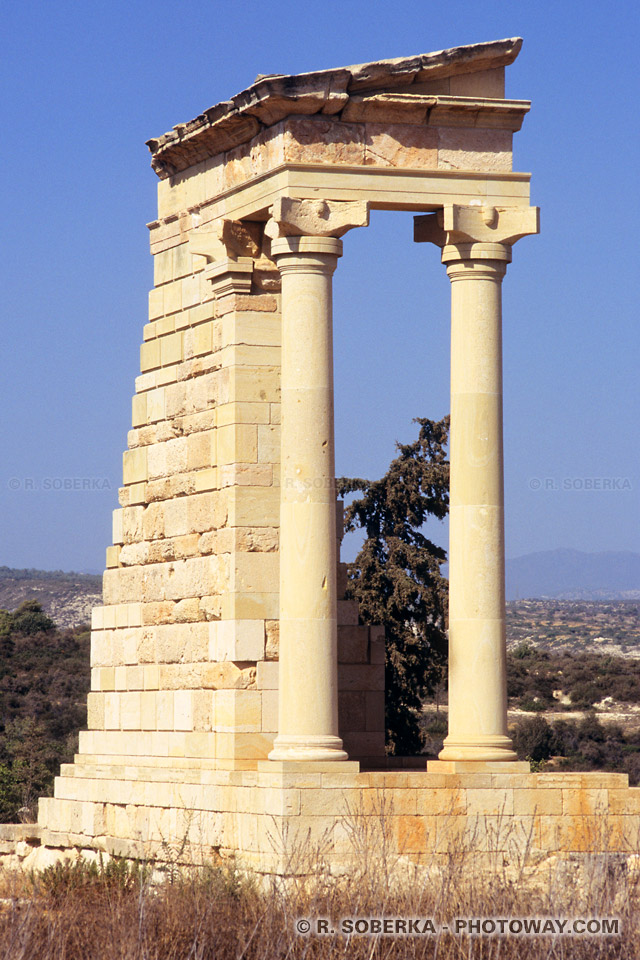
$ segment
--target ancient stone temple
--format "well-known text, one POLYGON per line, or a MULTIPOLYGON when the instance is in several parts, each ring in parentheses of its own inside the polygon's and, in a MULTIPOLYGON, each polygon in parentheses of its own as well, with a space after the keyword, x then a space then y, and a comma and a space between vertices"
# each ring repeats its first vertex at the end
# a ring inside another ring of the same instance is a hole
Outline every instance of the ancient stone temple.
POLYGON ((354 856, 354 821, 378 829, 384 812, 386 836, 398 855, 423 863, 471 835, 480 853, 529 843, 538 856, 584 851, 605 842, 620 851, 636 841, 640 800, 621 774, 533 774, 516 759, 506 725, 501 346, 501 286, 517 240, 538 231, 538 212, 529 201, 529 174, 512 171, 512 141, 531 105, 504 97, 505 70, 521 49, 517 38, 295 76, 260 76, 244 91, 148 143, 158 180, 158 214, 149 226, 155 276, 143 338, 120 496, 104 578, 104 605, 94 610, 88 722, 74 763, 63 767, 52 798, 41 799, 39 827, 26 832, 34 845, 162 859, 173 844, 188 859, 234 854, 258 871, 292 871, 290 850, 323 840, 331 863, 343 866, 354 856), (407 243, 422 242, 425 257, 440 255, 452 285, 451 395, 450 661, 449 732, 441 758, 420 769, 387 765, 384 756, 384 627, 359 626, 357 604, 343 599, 345 579, 339 556, 343 516, 335 495, 332 358, 332 274, 349 268, 349 231, 367 227, 371 209, 409 211, 407 243))

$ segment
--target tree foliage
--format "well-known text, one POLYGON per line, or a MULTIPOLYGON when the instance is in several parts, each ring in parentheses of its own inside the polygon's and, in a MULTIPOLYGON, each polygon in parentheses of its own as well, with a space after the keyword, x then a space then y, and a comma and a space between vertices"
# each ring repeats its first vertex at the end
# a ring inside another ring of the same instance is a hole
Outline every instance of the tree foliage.
POLYGON ((36 600, 28 600, 12 613, 0 609, 0 818, 0 822, 11 822, 24 817, 33 817, 38 797, 49 793, 61 761, 71 760, 76 748, 78 729, 86 724, 86 695, 89 688, 89 631, 85 629, 59 631, 36 600))
POLYGON ((354 563, 349 565, 347 597, 358 600, 361 623, 382 624, 386 627, 386 709, 387 751, 393 754, 418 753, 424 743, 418 717, 422 698, 439 680, 446 661, 446 622, 447 582, 440 572, 440 566, 446 559, 446 553, 425 536, 422 528, 429 517, 444 518, 448 512, 449 466, 445 449, 450 421, 447 417, 437 422, 421 418, 415 420, 419 425, 418 439, 412 444, 397 444, 398 456, 392 461, 386 474, 377 481, 341 478, 336 482, 340 496, 360 491, 363 495, 348 506, 345 513, 345 530, 350 531, 360 528, 366 532, 366 539, 354 563))

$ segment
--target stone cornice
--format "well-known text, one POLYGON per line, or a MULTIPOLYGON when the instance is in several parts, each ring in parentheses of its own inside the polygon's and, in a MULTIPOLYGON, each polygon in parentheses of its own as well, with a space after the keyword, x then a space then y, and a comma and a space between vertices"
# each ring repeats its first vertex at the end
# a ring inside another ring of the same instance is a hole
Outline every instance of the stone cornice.
POLYGON ((521 48, 522 39, 515 38, 452 48, 438 52, 295 75, 259 76, 251 86, 227 101, 217 104, 187 123, 179 124, 163 136, 147 141, 152 157, 152 166, 162 180, 205 159, 249 141, 261 131, 291 115, 330 115, 348 122, 366 121, 494 126, 518 130, 529 107, 528 101, 508 101, 500 99, 433 95, 418 89, 431 81, 504 67, 514 61, 521 48))

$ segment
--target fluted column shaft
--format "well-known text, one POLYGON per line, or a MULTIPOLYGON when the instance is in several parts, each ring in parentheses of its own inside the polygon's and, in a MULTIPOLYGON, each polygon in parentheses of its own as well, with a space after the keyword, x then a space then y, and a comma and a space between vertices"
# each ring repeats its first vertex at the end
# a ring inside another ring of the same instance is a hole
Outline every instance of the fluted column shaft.
POLYGON ((281 453, 280 556, 279 728, 270 760, 347 760, 338 733, 337 690, 337 615, 332 303, 332 276, 342 252, 342 242, 336 238, 296 236, 273 240, 271 251, 282 276, 282 430, 281 453))

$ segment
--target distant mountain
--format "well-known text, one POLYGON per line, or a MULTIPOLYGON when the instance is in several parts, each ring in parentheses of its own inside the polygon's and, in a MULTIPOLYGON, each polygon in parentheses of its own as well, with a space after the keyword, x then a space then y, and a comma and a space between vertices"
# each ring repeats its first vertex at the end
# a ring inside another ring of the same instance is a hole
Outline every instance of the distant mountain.
POLYGON ((508 560, 506 564, 506 592, 507 600, 545 597, 570 600, 640 600, 640 554, 629 552, 610 552, 588 553, 570 549, 557 550, 534 553, 508 560))
POLYGON ((25 599, 36 599, 42 604, 43 608, 59 627, 75 627, 90 622, 92 607, 102 603, 102 577, 96 575, 27 569, 14 569, 4 566, 0 570, 0 607, 14 611, 25 599))

